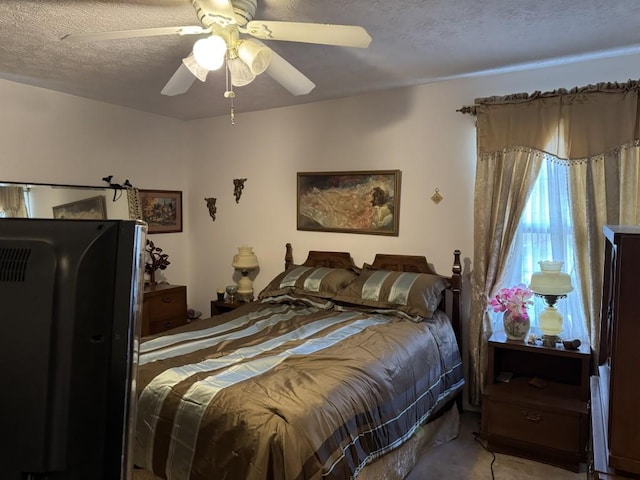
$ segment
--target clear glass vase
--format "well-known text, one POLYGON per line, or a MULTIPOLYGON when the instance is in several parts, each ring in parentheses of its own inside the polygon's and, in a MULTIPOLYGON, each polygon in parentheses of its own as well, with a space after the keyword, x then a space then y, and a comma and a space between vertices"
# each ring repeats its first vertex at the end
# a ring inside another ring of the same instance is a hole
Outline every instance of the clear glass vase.
POLYGON ((518 340, 523 341, 526 337, 530 329, 530 319, 519 316, 514 316, 507 310, 503 315, 504 330, 508 340, 518 340))

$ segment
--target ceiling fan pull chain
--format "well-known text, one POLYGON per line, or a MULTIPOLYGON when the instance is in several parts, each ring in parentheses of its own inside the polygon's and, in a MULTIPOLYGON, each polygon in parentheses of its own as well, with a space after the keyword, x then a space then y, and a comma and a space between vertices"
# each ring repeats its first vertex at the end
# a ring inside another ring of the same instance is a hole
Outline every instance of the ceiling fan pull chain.
POLYGON ((229 81, 230 70, 228 64, 228 60, 225 65, 225 74, 226 90, 223 97, 230 99, 230 113, 231 125, 235 126, 234 102, 235 94, 233 90, 233 83, 229 81))

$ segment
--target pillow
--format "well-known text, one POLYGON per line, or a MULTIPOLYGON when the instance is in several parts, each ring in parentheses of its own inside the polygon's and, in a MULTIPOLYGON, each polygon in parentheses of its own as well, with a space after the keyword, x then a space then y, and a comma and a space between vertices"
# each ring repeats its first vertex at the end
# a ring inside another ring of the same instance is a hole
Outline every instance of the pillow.
POLYGON ((416 315, 427 318, 432 317, 442 298, 442 293, 449 284, 445 278, 437 275, 423 273, 399 272, 384 270, 372 270, 366 269, 352 282, 336 295, 335 300, 365 306, 398 310, 411 315, 416 315))
POLYGON ((358 277, 358 274, 349 269, 341 268, 317 267, 298 266, 294 265, 274 278, 259 294, 260 299, 267 297, 292 293, 297 294, 303 294, 325 298, 332 298, 352 281, 358 277))

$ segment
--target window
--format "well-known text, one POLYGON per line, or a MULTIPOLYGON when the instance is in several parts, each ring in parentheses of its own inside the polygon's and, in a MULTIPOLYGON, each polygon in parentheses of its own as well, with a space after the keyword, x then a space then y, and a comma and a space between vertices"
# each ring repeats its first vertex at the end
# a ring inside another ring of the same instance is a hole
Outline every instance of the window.
MULTIPOLYGON (((571 275, 574 291, 558 301, 556 307, 564 317, 562 338, 571 339, 579 338, 583 343, 588 343, 588 334, 582 311, 582 306, 575 268, 574 255, 574 241, 570 208, 568 177, 568 167, 552 160, 555 157, 547 156, 542 165, 541 170, 518 227, 502 286, 512 286, 520 283, 529 284, 532 273, 539 271, 538 260, 559 260, 564 262, 563 271, 571 275)), ((542 298, 535 297, 533 307, 529 309, 532 333, 540 334, 538 323, 539 314, 546 306, 542 298)), ((494 331, 503 331, 501 315, 495 315, 494 320, 494 331)))

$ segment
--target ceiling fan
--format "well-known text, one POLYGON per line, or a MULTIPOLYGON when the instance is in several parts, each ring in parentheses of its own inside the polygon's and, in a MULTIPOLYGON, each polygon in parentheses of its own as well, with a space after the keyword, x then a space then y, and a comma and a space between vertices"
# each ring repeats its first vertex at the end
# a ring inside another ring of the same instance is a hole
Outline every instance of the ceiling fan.
POLYGON ((198 35, 202 37, 194 44, 192 52, 187 56, 162 90, 163 95, 173 96, 186 93, 196 79, 204 82, 209 71, 219 68, 226 63, 227 73, 227 82, 231 82, 232 87, 227 86, 225 97, 234 99, 233 86, 242 86, 248 84, 258 75, 265 72, 294 95, 306 95, 316 86, 311 80, 260 40, 275 40, 363 48, 367 48, 372 39, 365 29, 359 26, 254 20, 258 0, 190 0, 202 26, 184 26, 64 35, 62 41, 91 41, 163 35, 198 35))

